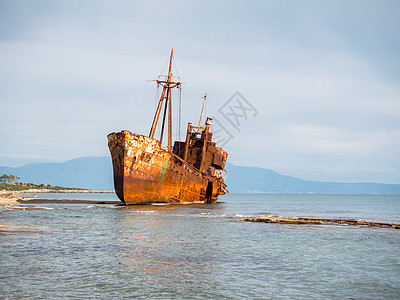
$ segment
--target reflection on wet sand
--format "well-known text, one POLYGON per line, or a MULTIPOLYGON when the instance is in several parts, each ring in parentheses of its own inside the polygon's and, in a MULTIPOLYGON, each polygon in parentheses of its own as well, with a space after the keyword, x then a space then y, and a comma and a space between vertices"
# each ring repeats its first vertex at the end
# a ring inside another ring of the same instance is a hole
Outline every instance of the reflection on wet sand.
POLYGON ((26 233, 41 233, 43 232, 48 229, 42 226, 19 225, 1 225, 0 223, 0 235, 3 234, 7 234, 26 233))

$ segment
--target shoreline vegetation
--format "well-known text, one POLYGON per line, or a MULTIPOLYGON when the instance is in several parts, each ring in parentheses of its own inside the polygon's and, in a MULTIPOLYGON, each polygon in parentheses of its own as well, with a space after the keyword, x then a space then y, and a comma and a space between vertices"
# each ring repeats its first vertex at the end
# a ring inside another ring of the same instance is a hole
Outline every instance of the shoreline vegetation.
POLYGON ((81 188, 73 187, 72 188, 59 186, 53 186, 49 184, 45 185, 46 184, 22 183, 23 182, 10 183, 0 182, 0 191, 11 191, 23 193, 112 193, 115 191, 85 189, 81 188))
POLYGON ((72 187, 72 188, 56 186, 52 186, 49 184, 45 185, 45 184, 21 183, 6 183, 2 182, 0 185, 0 192, 4 192, 9 191, 24 193, 113 193, 114 191, 95 189, 87 189, 72 187))

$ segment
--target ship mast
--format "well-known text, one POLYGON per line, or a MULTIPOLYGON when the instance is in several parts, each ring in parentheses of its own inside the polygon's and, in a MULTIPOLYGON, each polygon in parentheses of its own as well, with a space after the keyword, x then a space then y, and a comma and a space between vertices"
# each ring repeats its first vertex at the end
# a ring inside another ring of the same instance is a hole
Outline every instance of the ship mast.
POLYGON ((200 128, 203 113, 204 109, 207 96, 207 94, 206 92, 203 98, 204 99, 203 102, 202 108, 199 121, 197 129, 198 129, 198 132, 200 132, 200 130, 201 126, 200 128))
POLYGON ((176 87, 181 88, 181 81, 173 82, 172 79, 172 69, 173 51, 172 47, 170 58, 168 75, 166 80, 161 80, 161 74, 156 81, 158 85, 162 85, 163 89, 157 108, 153 121, 149 136, 150 138, 154 138, 154 136, 158 123, 159 118, 162 108, 165 99, 163 117, 160 139, 160 145, 162 142, 164 132, 164 128, 167 110, 168 110, 168 152, 172 152, 172 108, 171 89, 176 87))

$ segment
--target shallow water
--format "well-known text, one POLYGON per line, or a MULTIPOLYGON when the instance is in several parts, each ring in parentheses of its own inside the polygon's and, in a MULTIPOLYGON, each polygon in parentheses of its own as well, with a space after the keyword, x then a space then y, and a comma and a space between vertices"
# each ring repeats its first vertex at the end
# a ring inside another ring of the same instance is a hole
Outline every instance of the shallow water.
MULTIPOLYGON (((400 231, 393 229, 365 228, 346 226, 326 226, 286 225, 239 222, 242 216, 331 217, 400 223, 400 196, 292 195, 229 195, 221 198, 221 203, 209 205, 159 205, 133 206, 70 204, 36 204, 49 209, 24 211, 0 210, 0 224, 30 225, 22 232, 10 232, 0 235, 1 259, 0 287, 4 298, 46 299, 51 298, 171 298, 202 299, 206 298, 319 299, 323 298, 354 299, 400 298, 400 231)), ((112 194, 94 194, 90 195, 58 194, 59 199, 116 200, 112 194)))

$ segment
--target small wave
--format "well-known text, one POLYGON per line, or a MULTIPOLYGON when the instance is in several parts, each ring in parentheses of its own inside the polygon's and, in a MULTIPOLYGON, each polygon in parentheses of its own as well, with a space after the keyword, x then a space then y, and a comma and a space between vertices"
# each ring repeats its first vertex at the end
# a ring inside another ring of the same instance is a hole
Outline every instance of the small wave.
POLYGON ((90 205, 85 208, 104 208, 107 206, 99 205, 93 204, 95 205, 90 205))
MULTIPOLYGON (((234 214, 233 217, 238 218, 243 218, 256 217, 255 215, 251 215, 239 214, 234 214)), ((259 215, 256 216, 259 217, 259 215)))
POLYGON ((149 211, 135 210, 131 210, 128 212, 132 213, 145 214, 156 214, 159 212, 155 211, 149 211))
POLYGON ((248 217, 246 215, 238 214, 234 214, 235 217, 243 218, 244 217, 248 217))
POLYGON ((116 208, 120 208, 125 206, 119 205, 104 205, 94 204, 92 205, 86 206, 86 208, 109 208, 107 209, 112 208, 110 209, 116 208))

